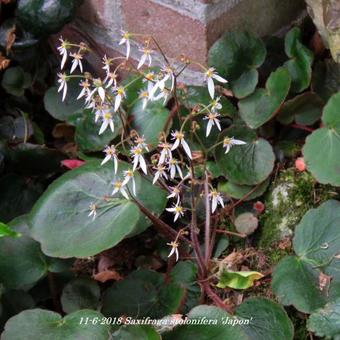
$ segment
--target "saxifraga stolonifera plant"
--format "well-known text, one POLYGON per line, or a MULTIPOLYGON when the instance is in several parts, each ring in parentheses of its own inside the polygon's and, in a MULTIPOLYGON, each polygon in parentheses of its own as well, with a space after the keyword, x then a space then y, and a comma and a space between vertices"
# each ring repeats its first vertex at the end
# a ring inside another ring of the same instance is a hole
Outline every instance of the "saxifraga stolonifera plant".
MULTIPOLYGON (((80 78, 80 92, 77 99, 83 99, 85 108, 93 110, 93 124, 97 124, 99 136, 108 129, 114 132, 114 120, 118 117, 122 125, 120 142, 115 145, 107 145, 103 151, 105 155, 101 164, 113 162, 113 173, 120 175, 112 183, 112 198, 119 196, 124 199, 134 201, 140 209, 169 239, 167 243, 170 247, 169 257, 195 258, 198 268, 198 277, 203 291, 220 307, 226 308, 225 303, 211 290, 208 278, 212 252, 215 242, 216 224, 225 209, 231 210, 234 206, 224 206, 225 198, 212 186, 205 160, 199 162, 204 166, 203 175, 195 175, 195 152, 191 150, 188 142, 193 136, 196 128, 193 119, 199 117, 207 121, 205 136, 208 137, 213 129, 221 131, 220 116, 219 112, 222 108, 221 99, 215 92, 215 82, 223 84, 228 81, 218 75, 214 68, 207 68, 203 65, 182 56, 172 63, 152 36, 138 34, 122 31, 122 37, 118 44, 126 46, 126 56, 111 58, 104 55, 102 61, 105 78, 98 78, 84 71, 82 61, 86 54, 92 51, 85 43, 75 44, 61 38, 58 50, 61 56, 61 71, 58 75, 59 91, 63 102, 68 92, 68 81, 72 78, 80 78), (165 105, 171 101, 173 108, 168 115, 177 116, 180 128, 171 131, 169 139, 167 134, 168 126, 159 132, 159 142, 155 151, 151 151, 148 141, 131 128, 122 104, 126 98, 127 89, 140 79, 146 86, 137 94, 144 110, 149 102, 160 101, 165 105), (183 217, 190 223, 181 223, 180 227, 175 229, 148 211, 137 199, 134 175, 137 170, 146 176, 153 177, 152 181, 154 185, 159 185, 168 192, 169 207, 165 210, 173 214, 173 221, 179 223, 183 217), (197 104, 185 117, 179 113, 180 104, 178 98, 180 75, 192 63, 200 68, 211 99, 209 104, 197 104), (140 48, 141 56, 136 67, 130 60, 130 45, 136 43, 131 39, 138 36, 144 38, 144 46, 140 48), (204 248, 200 246, 199 232, 200 228, 197 207, 200 200, 205 203, 204 248), (118 75, 120 69, 127 70, 135 76, 129 83, 119 84, 118 75), (152 68, 154 50, 158 50, 163 59, 163 64, 158 72, 152 68), (119 174, 120 152, 123 149, 122 156, 129 159, 131 167, 119 174), (69 75, 63 71, 68 58, 72 59, 69 75), (188 204, 183 204, 184 197, 189 197, 188 204), (185 132, 186 126, 190 126, 189 133, 185 132), (77 70, 81 73, 76 75, 72 73, 77 70), (194 255, 189 254, 192 248, 194 255), (212 216, 214 222, 212 227, 212 216)), ((247 144, 228 135, 209 149, 224 147, 227 154, 232 146, 247 144)), ((98 212, 108 202, 106 197, 104 202, 92 202, 89 208, 88 218, 95 219, 98 212)))

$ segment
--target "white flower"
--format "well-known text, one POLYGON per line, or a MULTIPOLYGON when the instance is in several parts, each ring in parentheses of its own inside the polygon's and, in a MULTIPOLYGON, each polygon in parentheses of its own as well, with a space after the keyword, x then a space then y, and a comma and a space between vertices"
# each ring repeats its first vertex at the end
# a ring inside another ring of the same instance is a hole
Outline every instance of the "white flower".
POLYGON ((99 135, 102 135, 100 134, 104 133, 108 126, 110 126, 111 131, 114 132, 114 124, 113 120, 112 115, 110 112, 106 111, 107 112, 103 113, 102 118, 103 122, 99 131, 99 135))
POLYGON ((88 97, 90 93, 90 82, 89 84, 88 79, 84 79, 86 80, 81 81, 79 85, 83 88, 82 89, 80 93, 77 98, 77 100, 78 100, 83 97, 85 96, 88 97))
POLYGON ((93 216, 92 219, 93 221, 96 217, 97 213, 96 208, 97 210, 97 206, 93 203, 92 202, 89 206, 90 212, 88 215, 88 217, 93 216))
POLYGON ((67 49, 69 48, 69 44, 68 41, 62 39, 64 38, 60 37, 59 40, 61 43, 61 45, 57 48, 59 52, 59 53, 62 57, 61 66, 61 70, 63 69, 65 64, 67 60, 68 54, 67 49))
POLYGON ((179 257, 179 253, 178 248, 179 244, 175 241, 173 242, 167 243, 167 245, 171 246, 171 250, 168 256, 169 257, 171 257, 174 253, 176 257, 176 262, 178 261, 179 257))
POLYGON ((184 212, 182 206, 178 203, 174 205, 173 204, 172 208, 167 208, 165 209, 169 212, 171 212, 175 214, 174 219, 174 223, 179 217, 184 215, 184 212))
POLYGON ((216 209, 218 204, 224 207, 224 203, 220 193, 215 190, 213 190, 209 193, 209 197, 212 201, 212 205, 211 208, 213 214, 216 209))
POLYGON ((119 43, 119 45, 126 44, 126 59, 128 59, 130 54, 130 38, 131 34, 129 32, 122 30, 121 29, 121 33, 122 37, 119 43))
POLYGON ((157 170, 155 173, 153 181, 153 184, 155 184, 157 180, 161 177, 164 177, 165 179, 169 179, 168 178, 165 171, 165 166, 163 165, 158 165, 158 166, 153 168, 157 170))
POLYGON ((134 143, 135 141, 136 146, 146 150, 148 152, 150 151, 146 142, 144 135, 143 136, 135 138, 134 143))
POLYGON ((118 78, 117 74, 112 72, 108 72, 106 77, 103 82, 104 82, 104 85, 106 82, 106 86, 104 87, 108 88, 113 85, 115 87, 117 87, 117 78, 118 78))
POLYGON ((104 66, 101 68, 105 70, 107 75, 110 73, 110 67, 113 63, 113 59, 111 58, 107 58, 106 54, 105 56, 104 54, 103 61, 104 66))
POLYGON ((174 87, 175 79, 174 73, 172 68, 168 65, 166 65, 162 67, 161 71, 165 74, 164 78, 159 81, 159 86, 162 91, 165 87, 165 84, 168 79, 172 80, 171 81, 171 85, 170 92, 172 92, 174 87))
POLYGON ((170 178, 173 179, 175 178, 176 174, 176 169, 182 180, 183 178, 183 174, 179 165, 178 161, 174 158, 173 158, 169 160, 169 164, 170 178))
POLYGON ((101 161, 101 165, 103 165, 108 162, 108 161, 112 159, 114 162, 114 166, 115 174, 117 173, 118 165, 118 158, 117 156, 115 147, 112 145, 110 146, 106 146, 104 150, 103 151, 106 155, 102 162, 101 161))
POLYGON ((131 152, 133 159, 133 170, 134 172, 137 167, 139 164, 141 168, 144 173, 147 174, 147 168, 146 163, 143 157, 142 152, 143 151, 141 147, 137 146, 136 146, 132 148, 130 152, 131 152))
POLYGON ((134 171, 131 169, 127 169, 129 170, 124 171, 124 179, 122 183, 123 186, 127 185, 127 184, 131 179, 132 185, 132 190, 134 195, 136 196, 136 185, 134 175, 134 171))
POLYGON ((170 92, 167 88, 163 88, 165 89, 162 89, 158 95, 153 97, 152 100, 156 101, 161 99, 164 98, 163 103, 163 105, 165 105, 170 94, 170 92))
POLYGON ((144 47, 140 49, 139 50, 143 53, 137 67, 137 69, 140 69, 145 63, 148 58, 148 66, 150 67, 152 62, 151 51, 148 47, 144 47))
POLYGON ((128 201, 129 199, 129 197, 124 187, 122 182, 120 180, 116 180, 116 181, 112 183, 114 187, 114 189, 112 193, 112 195, 117 194, 115 193, 120 192, 128 201))
POLYGON ((192 159, 191 151, 188 144, 187 143, 184 138, 184 133, 180 132, 176 130, 176 131, 171 133, 172 139, 175 140, 175 141, 171 149, 172 150, 174 150, 181 144, 184 150, 190 159, 192 159))
POLYGON ((220 115, 219 113, 214 113, 212 112, 207 115, 207 116, 202 119, 207 120, 208 120, 206 132, 206 137, 208 137, 211 131, 212 126, 215 125, 216 125, 219 130, 221 131, 221 128, 219 120, 217 117, 221 116, 220 115))
POLYGON ((91 101, 90 100, 94 95, 97 92, 100 98, 104 103, 105 99, 105 95, 106 96, 102 81, 98 78, 93 80, 93 84, 95 87, 91 92, 87 98, 87 101, 91 101))
POLYGON ((217 97, 217 98, 212 100, 210 103, 211 107, 211 111, 213 112, 217 112, 215 111, 222 109, 222 104, 219 102, 221 97, 217 97))
POLYGON ((63 101, 64 101, 67 93, 67 75, 64 73, 58 73, 58 83, 60 84, 58 90, 58 92, 63 91, 62 100, 63 101))
POLYGON ((162 148, 162 150, 160 154, 160 158, 159 159, 158 164, 162 164, 167 162, 171 160, 172 158, 172 154, 171 149, 172 145, 166 142, 166 141, 164 142, 159 144, 158 147, 162 148))
POLYGON ((177 203, 175 204, 179 204, 180 200, 180 190, 177 186, 175 187, 170 187, 171 191, 171 192, 167 197, 168 199, 173 198, 177 199, 177 203))
POLYGON ((116 87, 114 90, 115 94, 116 94, 115 98, 114 111, 116 112, 119 108, 121 104, 122 99, 126 97, 125 90, 124 92, 124 87, 123 87, 119 86, 121 87, 116 87))
POLYGON ((213 100, 214 98, 214 94, 215 88, 213 79, 217 80, 219 82, 223 83, 227 83, 228 81, 220 76, 216 73, 214 68, 210 68, 204 73, 206 82, 207 80, 208 90, 210 95, 213 100))
MULTIPOLYGON (((99 119, 103 117, 104 115, 108 110, 108 106, 105 104, 101 103, 97 103, 94 101, 95 102, 91 102, 91 104, 94 104, 95 116, 95 123, 97 123, 99 119)), ((87 107, 90 108, 90 105, 87 107)), ((91 106, 92 108, 92 105, 91 106)))
POLYGON ((143 82, 147 82, 147 90, 149 94, 149 99, 153 100, 154 95, 157 90, 159 86, 159 80, 158 82, 154 73, 155 72, 150 72, 146 74, 144 74, 143 82))
POLYGON ((79 68, 82 74, 83 70, 82 60, 83 56, 79 53, 70 53, 70 56, 73 57, 71 71, 70 69, 70 73, 73 73, 79 65, 79 68))
POLYGON ((226 149, 225 154, 227 154, 230 150, 232 146, 237 145, 244 145, 247 143, 241 140, 234 139, 234 137, 228 138, 227 136, 223 141, 223 147, 227 148, 226 149))
POLYGON ((148 102, 149 98, 149 93, 148 91, 144 89, 145 90, 140 90, 139 93, 139 99, 143 100, 142 101, 142 109, 144 110, 148 102))

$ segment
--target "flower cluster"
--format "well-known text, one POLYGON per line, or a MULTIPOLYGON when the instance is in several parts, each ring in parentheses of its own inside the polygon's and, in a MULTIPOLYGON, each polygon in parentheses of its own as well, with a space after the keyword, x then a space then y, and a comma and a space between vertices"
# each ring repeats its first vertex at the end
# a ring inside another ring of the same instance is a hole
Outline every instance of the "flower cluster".
MULTIPOLYGON (((176 79, 190 62, 185 61, 183 65, 171 64, 164 55, 164 63, 158 71, 152 70, 153 56, 152 41, 150 37, 145 40, 143 46, 139 48, 140 56, 137 66, 129 66, 137 76, 128 83, 119 84, 118 70, 127 67, 130 58, 133 34, 122 30, 122 37, 118 44, 125 48, 125 57, 110 58, 105 55, 102 60, 102 67, 106 76, 102 78, 96 78, 87 72, 83 72, 83 56, 91 50, 84 44, 76 45, 60 38, 61 44, 58 48, 61 58, 61 70, 63 70, 69 58, 71 58, 70 74, 58 73, 58 92, 62 92, 62 101, 66 98, 68 87, 67 83, 72 78, 80 78, 78 100, 83 99, 85 108, 92 109, 94 123, 99 125, 98 134, 102 134, 109 130, 113 133, 118 119, 124 125, 126 121, 126 115, 124 103, 127 97, 128 89, 135 81, 142 79, 143 87, 138 93, 136 100, 140 101, 143 111, 147 106, 149 102, 161 100, 164 106, 172 98, 176 98, 176 79), (77 70, 81 74, 74 74, 77 70)), ((122 199, 130 200, 137 196, 135 177, 136 172, 140 170, 143 175, 152 177, 152 183, 160 185, 168 190, 168 199, 172 201, 171 205, 165 210, 173 214, 174 223, 185 215, 186 209, 182 201, 183 192, 193 180, 192 168, 193 164, 193 153, 190 147, 191 143, 191 137, 184 128, 188 118, 185 118, 180 127, 175 130, 171 131, 169 141, 165 132, 161 136, 155 152, 151 155, 150 149, 146 139, 135 131, 116 145, 107 145, 103 151, 105 155, 100 165, 112 162, 115 176, 111 196, 120 195, 122 199), (124 152, 124 157, 130 159, 131 167, 124 171, 118 176, 120 145, 127 143, 130 152, 124 152)), ((211 100, 208 105, 200 105, 200 109, 193 116, 204 115, 203 120, 207 121, 205 134, 207 138, 214 127, 221 132, 220 112, 222 108, 221 97, 215 97, 215 81, 224 84, 228 81, 217 74, 214 68, 206 68, 200 64, 211 100)), ((215 213, 218 206, 224 207, 224 201, 222 195, 211 186, 209 197, 211 204, 211 212, 215 213)), ((223 144, 227 154, 233 145, 245 145, 244 141, 226 137, 223 141, 215 145, 223 144)), ((94 220, 100 207, 95 203, 91 203, 88 216, 94 220)), ((169 244, 172 248, 169 256, 175 255, 178 260, 178 238, 169 244)))

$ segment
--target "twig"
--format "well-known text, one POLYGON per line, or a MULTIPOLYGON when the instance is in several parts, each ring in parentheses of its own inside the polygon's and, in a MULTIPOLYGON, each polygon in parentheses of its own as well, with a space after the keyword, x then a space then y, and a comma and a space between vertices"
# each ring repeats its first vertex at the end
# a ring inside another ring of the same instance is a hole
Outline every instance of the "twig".
POLYGON ((210 212, 209 191, 208 181, 209 181, 207 170, 205 173, 204 189, 205 201, 205 252, 205 263, 208 268, 208 266, 210 255, 210 212))
POLYGON ((243 238, 246 238, 247 236, 246 234, 234 232, 226 230, 220 229, 216 229, 217 234, 218 233, 220 233, 236 236, 243 238))

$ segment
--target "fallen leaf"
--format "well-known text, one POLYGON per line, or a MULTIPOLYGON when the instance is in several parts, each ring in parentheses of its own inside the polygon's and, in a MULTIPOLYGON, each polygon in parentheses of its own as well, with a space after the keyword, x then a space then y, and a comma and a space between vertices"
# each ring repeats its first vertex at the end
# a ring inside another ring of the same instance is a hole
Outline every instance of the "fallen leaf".
POLYGON ((6 33, 6 48, 7 54, 10 51, 15 41, 16 37, 15 30, 16 32, 16 28, 14 25, 13 27, 9 29, 6 33))
POLYGON ((77 168, 84 164, 85 164, 85 162, 80 160, 74 159, 66 159, 61 161, 61 164, 67 168, 72 170, 73 169, 77 168))
POLYGON ((93 275, 93 277, 95 280, 103 283, 110 280, 118 281, 123 279, 123 277, 117 272, 113 270, 106 270, 93 275))
POLYGON ((0 70, 4 70, 5 69, 9 66, 10 62, 10 60, 5 58, 6 57, 2 56, 1 52, 0 55, 0 70))
POLYGON ((327 296, 328 296, 328 292, 330 284, 332 277, 325 274, 321 272, 320 271, 319 278, 319 290, 322 291, 326 291, 327 296))

